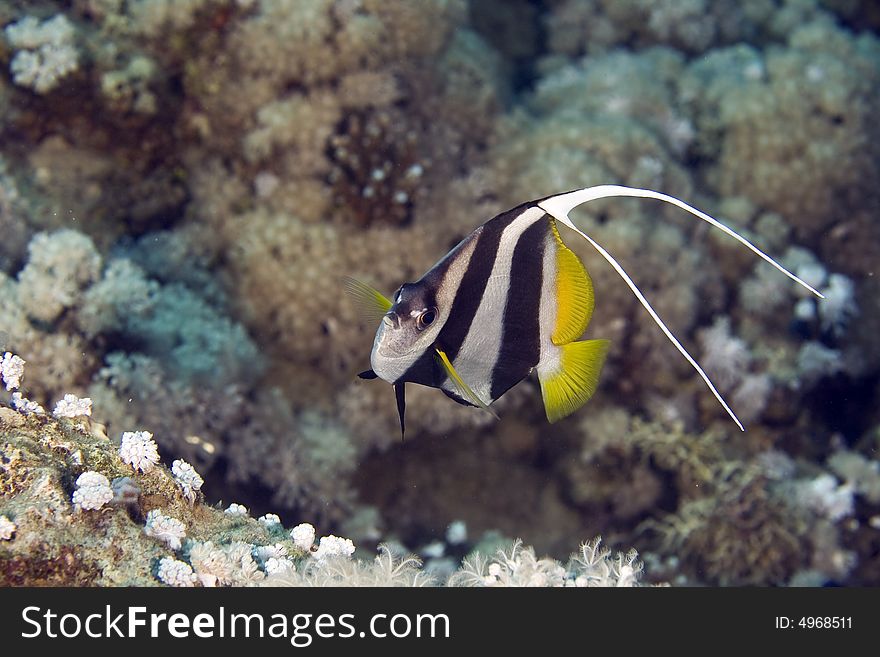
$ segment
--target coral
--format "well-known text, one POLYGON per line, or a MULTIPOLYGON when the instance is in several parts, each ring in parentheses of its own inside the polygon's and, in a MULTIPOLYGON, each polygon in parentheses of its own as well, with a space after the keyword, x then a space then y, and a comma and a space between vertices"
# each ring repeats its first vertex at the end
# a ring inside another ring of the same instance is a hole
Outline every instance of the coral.
POLYGON ((259 522, 269 529, 275 526, 281 526, 281 519, 277 514, 269 513, 259 517, 258 520, 259 522))
POLYGON ((858 314, 858 308, 855 301, 855 287, 852 280, 842 274, 831 274, 828 279, 828 286, 820 289, 825 298, 822 302, 818 304, 819 316, 822 328, 836 337, 842 335, 851 319, 858 314))
POLYGON ((853 514, 854 508, 854 491, 851 485, 839 484, 833 475, 823 474, 811 480, 799 482, 796 486, 797 503, 818 514, 826 517, 833 522, 853 514))
POLYGON ((136 470, 147 472, 160 461, 156 443, 152 438, 152 433, 145 431, 138 431, 134 432, 124 432, 121 437, 119 455, 122 460, 136 470))
POLYGON ((75 507, 81 510, 98 510, 113 499, 114 493, 106 476, 95 471, 86 471, 78 477, 75 484, 76 488, 72 497, 72 501, 75 507))
POLYGON ((875 459, 871 460, 856 452, 845 450, 838 450, 831 455, 828 460, 828 465, 835 474, 842 478, 851 491, 863 496, 872 504, 880 504, 880 461, 875 459))
POLYGON ((171 471, 174 476, 175 480, 181 488, 185 497, 191 501, 195 500, 197 494, 204 482, 203 478, 197 472, 192 465, 181 459, 176 459, 172 464, 171 471))
POLYGON ((700 331, 698 335, 703 348, 700 360, 705 370, 716 383, 722 391, 731 390, 741 379, 749 364, 751 357, 747 345, 743 340, 733 337, 730 332, 730 322, 728 318, 718 317, 710 328, 700 331))
POLYGON ((379 553, 372 561, 350 559, 343 556, 336 556, 321 561, 313 559, 297 570, 286 569, 273 573, 266 580, 264 586, 362 586, 366 587, 389 586, 427 586, 433 584, 434 580, 420 568, 421 563, 416 557, 398 557, 386 546, 380 546, 379 553))
POLYGON ((180 548, 182 544, 182 539, 185 538, 186 532, 185 526, 182 522, 175 518, 165 515, 158 510, 154 509, 147 514, 146 523, 144 530, 147 535, 155 538, 167 544, 171 549, 176 550, 180 548))
POLYGON ((714 483, 719 488, 715 496, 698 498, 683 504, 676 514, 663 519, 662 531, 664 552, 677 555, 681 572, 713 585, 753 585, 787 581, 798 569, 806 567, 809 551, 796 524, 801 520, 779 500, 771 496, 763 476, 747 470, 738 469, 728 473, 714 483))
POLYGON ((316 534, 315 528, 310 523, 302 523, 293 528, 290 532, 290 536, 296 546, 305 551, 309 551, 313 546, 316 534))
POLYGON ((5 352, 0 363, 0 375, 5 385, 7 391, 17 389, 20 385, 20 380, 24 372, 25 361, 18 356, 9 352, 5 352))
POLYGON ((323 561, 335 557, 349 557, 354 553, 355 547, 351 540, 331 535, 329 536, 321 537, 317 548, 312 554, 313 558, 319 561, 323 561))
POLYGON ((89 398, 79 398, 71 394, 66 394, 63 399, 58 401, 52 413, 55 417, 73 418, 91 415, 92 400, 89 398))
POLYGON ((36 17, 27 16, 7 26, 4 31, 7 40, 17 51, 10 63, 10 69, 16 84, 31 88, 39 94, 46 94, 57 86, 60 80, 78 69, 79 54, 73 43, 74 37, 74 27, 63 14, 59 14, 41 23, 36 17))
POLYGON ((170 557, 162 557, 159 562, 157 577, 164 583, 170 586, 181 587, 191 587, 198 580, 190 565, 170 557))
POLYGON ((466 558, 460 570, 451 576, 448 583, 453 586, 522 586, 629 587, 637 585, 643 567, 636 552, 610 554, 611 550, 601 545, 601 539, 597 538, 592 541, 582 544, 578 552, 572 555, 566 567, 550 558, 537 559, 534 550, 515 541, 509 549, 500 549, 488 558, 479 552, 466 558))
POLYGON ((228 508, 223 512, 230 516, 237 517, 248 517, 249 513, 247 508, 240 504, 235 503, 231 503, 228 508))
POLYGON ((12 405, 16 410, 25 414, 44 414, 45 411, 40 404, 36 402, 23 397, 19 391, 12 394, 12 405))
POLYGON ((622 2, 612 0, 562 0, 554 3, 556 8, 544 18, 547 28, 550 51, 571 55, 585 52, 598 53, 622 44, 641 49, 647 46, 662 44, 672 45, 686 52, 699 53, 711 47, 749 37, 760 31, 762 22, 773 7, 768 1, 742 3, 699 0, 629 0, 622 2))
POLYGON ((101 265, 101 257, 88 237, 74 230, 65 229, 50 233, 37 233, 28 245, 29 260, 18 276, 18 299, 26 313, 33 319, 44 322, 53 322, 67 308, 79 305, 84 289, 98 278, 101 265))
POLYGON ((0 540, 7 541, 12 540, 15 534, 17 527, 14 522, 4 515, 5 516, 0 516, 0 540))
MULTIPOLYGON (((719 138, 705 143, 707 153, 714 161, 709 173, 715 187, 724 195, 745 195, 761 207, 777 212, 789 221, 800 238, 814 238, 829 232, 833 227, 847 225, 849 232, 860 234, 876 249, 876 240, 869 232, 862 216, 876 200, 877 190, 866 182, 877 176, 877 139, 869 137, 877 128, 870 118, 877 113, 880 52, 880 41, 868 33, 854 39, 825 15, 811 19, 789 32, 786 47, 759 52, 740 46, 719 50, 692 65, 682 93, 694 103, 698 132, 719 138)), ((832 254, 837 239, 819 241, 821 255, 832 254)))

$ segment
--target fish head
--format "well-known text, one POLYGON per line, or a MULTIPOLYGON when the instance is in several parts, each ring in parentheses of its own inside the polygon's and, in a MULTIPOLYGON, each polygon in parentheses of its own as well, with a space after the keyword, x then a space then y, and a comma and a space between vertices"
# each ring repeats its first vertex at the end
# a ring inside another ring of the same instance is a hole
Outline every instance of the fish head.
POLYGON ((371 355, 371 366, 376 375, 386 381, 394 383, 427 351, 431 349, 444 322, 432 287, 423 281, 405 284, 394 294, 392 306, 383 317, 376 334, 371 355))

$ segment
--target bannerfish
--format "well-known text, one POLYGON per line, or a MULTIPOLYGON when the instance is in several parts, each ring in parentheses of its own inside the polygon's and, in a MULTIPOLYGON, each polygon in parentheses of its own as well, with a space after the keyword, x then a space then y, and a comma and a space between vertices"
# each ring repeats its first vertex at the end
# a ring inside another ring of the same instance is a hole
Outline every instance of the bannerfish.
POLYGON ((594 310, 594 293, 591 279, 579 258, 565 244, 559 231, 559 223, 574 231, 592 245, 626 283, 660 329, 696 371, 741 431, 745 428, 698 363, 672 333, 631 278, 613 256, 569 219, 569 212, 577 206, 600 198, 631 197, 654 199, 675 205, 726 233, 793 280, 823 299, 820 293, 726 225, 677 198, 656 191, 605 184, 532 200, 498 215, 476 228, 415 282, 403 284, 390 299, 367 284, 347 277, 346 286, 359 305, 379 322, 370 357, 371 369, 359 374, 364 379, 379 378, 394 385, 402 436, 405 432, 405 383, 414 383, 439 389, 458 403, 483 408, 497 417, 490 405, 535 370, 539 381, 547 418, 552 424, 582 407, 595 392, 610 341, 602 339, 581 340, 594 310))

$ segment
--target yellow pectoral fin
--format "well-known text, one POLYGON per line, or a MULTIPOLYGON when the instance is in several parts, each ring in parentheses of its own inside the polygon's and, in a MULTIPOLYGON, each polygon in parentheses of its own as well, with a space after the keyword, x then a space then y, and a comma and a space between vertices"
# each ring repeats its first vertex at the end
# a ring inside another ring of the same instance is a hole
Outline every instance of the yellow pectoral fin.
POLYGON ((577 340, 584 332, 590 320, 594 306, 594 296, 592 282, 586 270, 576 254, 564 244, 554 222, 550 222, 557 248, 557 279, 556 283, 557 305, 556 323, 551 338, 552 342, 558 346, 577 340))
POLYGON ((364 318, 377 324, 381 321, 382 317, 389 311, 392 306, 392 302, 376 289, 360 281, 346 276, 342 279, 347 292, 354 301, 364 318))
POLYGON ((596 390, 600 373, 610 344, 608 340, 588 340, 561 345, 560 367, 556 372, 541 374, 539 369, 539 378, 547 417, 551 424, 569 415, 581 407, 589 400, 596 390))
POLYGON ((453 366, 446 353, 439 348, 435 348, 438 361, 455 387, 460 397, 466 400, 472 404, 489 412, 498 420, 498 414, 481 400, 467 384, 462 379, 453 366))

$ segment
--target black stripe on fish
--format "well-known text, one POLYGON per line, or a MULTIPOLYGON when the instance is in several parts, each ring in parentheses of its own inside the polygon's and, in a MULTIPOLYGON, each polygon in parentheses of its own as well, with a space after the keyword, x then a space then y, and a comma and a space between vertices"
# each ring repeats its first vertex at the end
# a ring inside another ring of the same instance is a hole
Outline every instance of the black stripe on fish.
POLYGON ((469 331, 474 318, 481 303, 488 279, 493 269, 504 229, 519 217, 532 204, 525 204, 497 216, 483 225, 468 268, 455 295, 449 319, 441 332, 438 340, 443 346, 450 360, 454 362, 469 331))
POLYGON ((549 228, 549 216, 545 216, 524 231, 517 242, 511 264, 510 283, 502 322, 502 336, 497 360, 491 376, 491 398, 495 401, 514 385, 526 377, 540 359, 540 303, 543 280, 544 256, 549 228))

